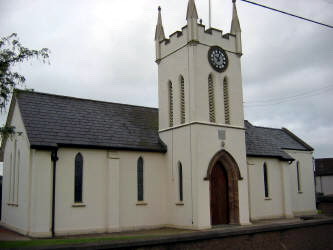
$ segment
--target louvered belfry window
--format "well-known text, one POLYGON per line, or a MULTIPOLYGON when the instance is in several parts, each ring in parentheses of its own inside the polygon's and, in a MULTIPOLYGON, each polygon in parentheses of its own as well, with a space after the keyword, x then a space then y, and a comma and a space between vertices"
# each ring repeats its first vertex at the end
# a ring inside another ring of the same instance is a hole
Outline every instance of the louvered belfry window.
POLYGON ((224 104, 225 121, 225 124, 230 124, 230 113, 229 96, 229 92, 228 81, 227 77, 225 77, 223 83, 223 88, 224 104))
POLYGON ((83 176, 83 158, 81 153, 78 153, 75 158, 75 184, 74 197, 74 201, 75 203, 79 203, 82 202, 82 194, 83 176))
POLYGON ((173 125, 173 90, 172 83, 170 80, 168 83, 168 90, 169 94, 168 92, 169 98, 169 127, 172 127, 173 125))
POLYGON ((184 84, 184 80, 183 76, 180 76, 180 108, 181 118, 180 116, 181 120, 181 124, 185 123, 185 95, 184 84))
POLYGON ((144 173, 143 162, 143 158, 141 157, 140 156, 137 162, 137 192, 138 198, 137 196, 138 201, 143 201, 144 199, 144 179, 143 175, 144 173))
POLYGON ((208 89, 209 107, 209 118, 210 122, 216 122, 215 111, 215 101, 214 88, 214 84, 212 75, 210 74, 208 77, 208 89))

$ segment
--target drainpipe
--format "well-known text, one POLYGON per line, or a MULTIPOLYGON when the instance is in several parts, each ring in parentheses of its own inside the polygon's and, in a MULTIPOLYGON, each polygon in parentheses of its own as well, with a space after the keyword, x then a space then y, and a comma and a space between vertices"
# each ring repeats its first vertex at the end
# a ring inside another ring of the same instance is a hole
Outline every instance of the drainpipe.
POLYGON ((51 227, 52 239, 55 235, 55 229, 54 231, 55 225, 55 200, 56 182, 56 164, 58 160, 58 154, 57 156, 58 149, 55 149, 51 154, 51 160, 53 163, 53 176, 52 193, 52 214, 51 227))

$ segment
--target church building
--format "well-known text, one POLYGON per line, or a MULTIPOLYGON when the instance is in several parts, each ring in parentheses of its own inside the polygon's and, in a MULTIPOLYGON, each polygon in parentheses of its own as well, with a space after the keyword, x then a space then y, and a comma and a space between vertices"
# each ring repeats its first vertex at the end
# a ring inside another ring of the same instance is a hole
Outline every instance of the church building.
POLYGON ((230 224, 247 225, 256 220, 278 218, 288 218, 316 213, 312 157, 314 149, 288 130, 255 126, 244 119, 241 66, 242 46, 240 25, 234 0, 230 34, 214 28, 207 29, 199 21, 194 0, 189 0, 186 15, 187 25, 165 38, 160 8, 158 14, 155 38, 156 60, 158 68, 158 109, 55 95, 15 89, 6 125, 15 127, 15 134, 3 139, 4 168, 2 212, 1 225, 23 234, 36 237, 131 230, 165 227, 196 229, 207 229, 217 225, 230 224))

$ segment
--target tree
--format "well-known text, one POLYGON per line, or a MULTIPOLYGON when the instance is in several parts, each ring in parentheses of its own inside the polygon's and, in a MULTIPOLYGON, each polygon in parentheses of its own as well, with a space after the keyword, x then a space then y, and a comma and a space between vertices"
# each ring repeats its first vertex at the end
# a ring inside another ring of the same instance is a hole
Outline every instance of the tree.
MULTIPOLYGON (((12 95, 14 89, 19 86, 24 84, 25 80, 24 76, 16 72, 12 71, 13 66, 17 64, 34 58, 41 59, 43 63, 48 62, 50 50, 46 48, 43 48, 39 50, 31 50, 23 46, 19 41, 16 33, 12 33, 11 35, 4 37, 0 37, 0 112, 2 112, 6 106, 12 95)), ((0 133, 4 136, 15 133, 13 127, 7 126, 0 128, 0 133)))
POLYGON ((45 48, 38 50, 31 50, 23 46, 19 41, 16 33, 12 33, 11 35, 4 37, 0 37, 0 110, 3 110, 10 99, 12 93, 15 88, 20 85, 23 85, 25 81, 25 77, 16 72, 12 72, 12 67, 17 64, 34 58, 41 59, 43 63, 48 62, 49 54, 50 53, 49 49, 45 48))

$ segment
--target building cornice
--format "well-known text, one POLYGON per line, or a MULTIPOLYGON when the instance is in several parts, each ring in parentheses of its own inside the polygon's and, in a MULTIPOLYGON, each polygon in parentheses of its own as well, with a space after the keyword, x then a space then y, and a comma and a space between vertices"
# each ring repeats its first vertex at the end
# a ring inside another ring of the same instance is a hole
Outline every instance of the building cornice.
POLYGON ((226 128, 231 128, 236 129, 245 130, 245 128, 240 126, 236 126, 224 124, 220 124, 207 122, 199 121, 193 121, 191 122, 182 124, 168 128, 159 130, 159 133, 167 131, 184 127, 192 125, 201 125, 217 127, 226 128))

